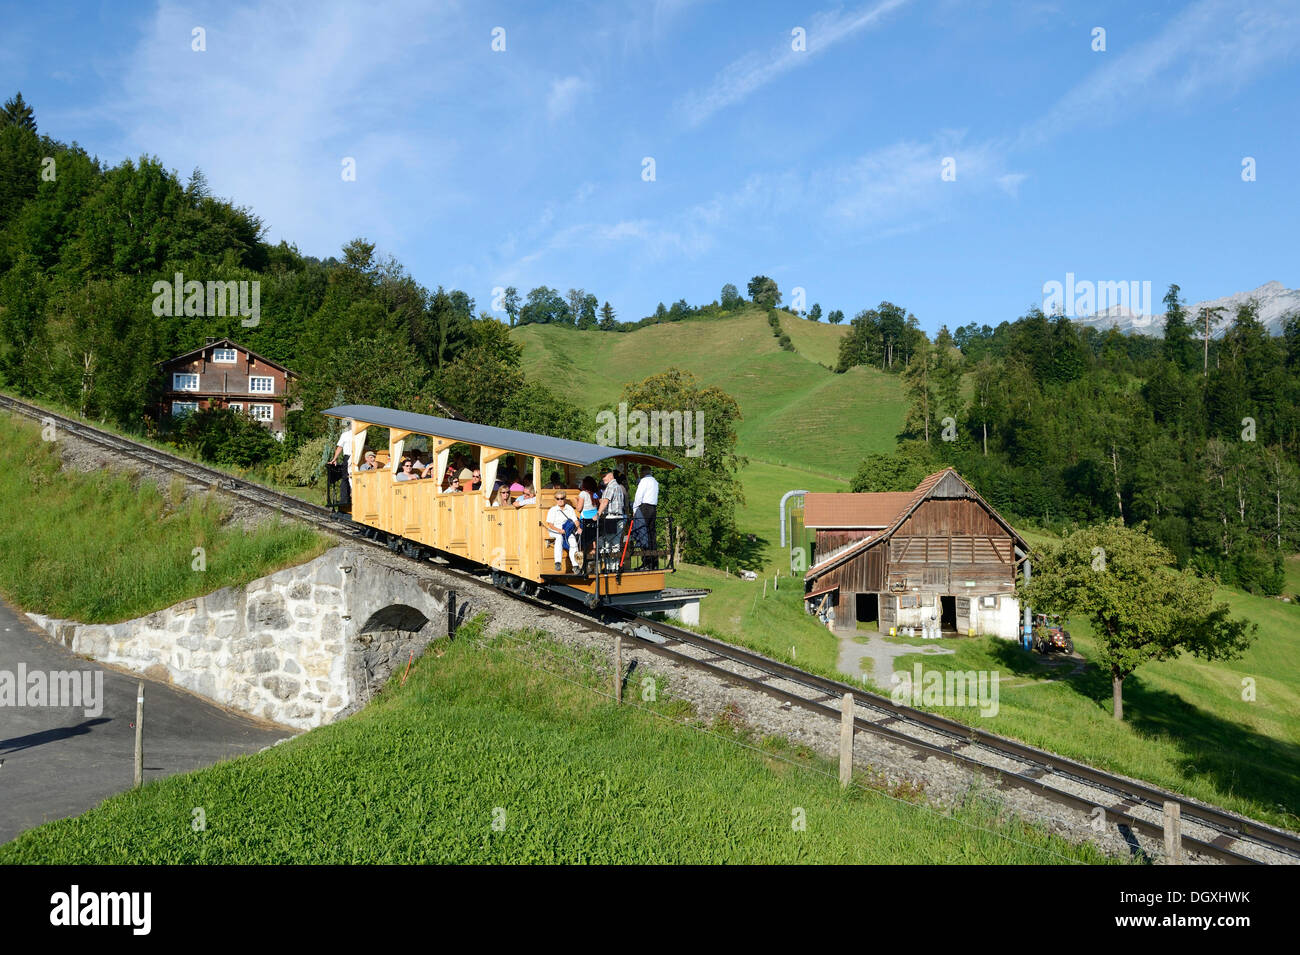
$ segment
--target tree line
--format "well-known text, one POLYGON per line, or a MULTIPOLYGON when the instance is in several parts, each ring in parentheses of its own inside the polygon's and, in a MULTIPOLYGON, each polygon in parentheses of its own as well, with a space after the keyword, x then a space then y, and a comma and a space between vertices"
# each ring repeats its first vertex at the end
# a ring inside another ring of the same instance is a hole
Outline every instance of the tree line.
POLYGON ((1269 336, 1252 301, 1237 309, 1221 339, 1198 341, 1176 284, 1165 297, 1168 320, 1161 338, 1102 331, 1036 310, 996 328, 967 326, 954 335, 942 327, 932 342, 903 310, 887 303, 856 318, 841 354, 841 364, 870 364, 901 374, 908 410, 898 453, 869 457, 854 482, 855 490, 906 490, 937 466, 956 466, 1000 511, 1059 530, 1115 519, 1127 525, 1143 524, 1178 563, 1254 591, 1279 593, 1284 583, 1284 557, 1300 547, 1300 317, 1290 318, 1280 339, 1269 336))

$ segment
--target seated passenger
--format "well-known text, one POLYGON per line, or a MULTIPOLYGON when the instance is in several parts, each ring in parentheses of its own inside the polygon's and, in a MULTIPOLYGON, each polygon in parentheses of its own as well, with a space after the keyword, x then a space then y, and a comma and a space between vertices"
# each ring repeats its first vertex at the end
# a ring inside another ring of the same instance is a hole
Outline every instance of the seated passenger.
POLYGON ((500 484, 487 506, 490 507, 503 507, 510 505, 510 493, 508 488, 504 484, 500 484))
POLYGON ((577 536, 580 532, 573 507, 567 503, 565 490, 559 490, 556 494, 556 503, 548 510, 546 521, 547 533, 554 540, 553 551, 556 572, 561 572, 563 568, 563 554, 566 542, 571 564, 575 571, 580 571, 583 560, 578 547, 577 536))
POLYGON ((394 481, 409 481, 417 478, 418 476, 413 469, 413 462, 409 459, 404 458, 401 462, 398 472, 394 476, 394 481))
POLYGON ((519 475, 514 456, 512 455, 507 455, 504 460, 503 464, 498 476, 504 482, 508 484, 513 484, 518 482, 519 475))
POLYGON ((472 490, 481 490, 482 481, 480 468, 474 467, 471 474, 472 480, 472 490))
POLYGON ((560 473, 553 470, 550 474, 549 481, 547 485, 547 489, 559 489, 564 487, 560 473))
POLYGON ((515 501, 515 506, 520 507, 536 503, 537 499, 536 492, 533 486, 532 478, 525 479, 519 499, 515 501))
POLYGON ((358 469, 360 471, 370 471, 377 470, 378 466, 377 463, 376 452, 372 450, 367 450, 364 454, 364 461, 358 469))

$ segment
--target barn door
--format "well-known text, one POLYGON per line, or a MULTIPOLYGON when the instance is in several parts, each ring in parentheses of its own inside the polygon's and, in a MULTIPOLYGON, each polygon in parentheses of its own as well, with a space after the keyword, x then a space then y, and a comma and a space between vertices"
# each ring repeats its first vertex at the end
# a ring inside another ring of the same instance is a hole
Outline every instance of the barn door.
POLYGON ((969 597, 957 596, 956 601, 956 629, 959 634, 965 634, 969 632, 970 628, 970 609, 971 601, 969 597))
POLYGON ((896 626, 898 603, 897 595, 885 594, 880 597, 881 604, 880 619, 880 630, 887 634, 890 629, 896 626))

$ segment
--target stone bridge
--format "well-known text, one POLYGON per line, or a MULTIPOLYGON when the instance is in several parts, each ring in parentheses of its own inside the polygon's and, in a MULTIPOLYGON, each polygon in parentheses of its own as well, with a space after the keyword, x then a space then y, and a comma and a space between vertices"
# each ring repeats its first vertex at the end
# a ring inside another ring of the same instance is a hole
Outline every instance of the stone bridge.
POLYGON ((328 723, 363 706, 396 670, 475 611, 475 586, 453 591, 456 581, 430 565, 428 574, 414 574, 409 564, 375 550, 344 543, 312 561, 236 587, 225 588, 137 619, 104 626, 28 615, 38 626, 76 653, 180 686, 222 705, 289 726, 308 728, 328 723))

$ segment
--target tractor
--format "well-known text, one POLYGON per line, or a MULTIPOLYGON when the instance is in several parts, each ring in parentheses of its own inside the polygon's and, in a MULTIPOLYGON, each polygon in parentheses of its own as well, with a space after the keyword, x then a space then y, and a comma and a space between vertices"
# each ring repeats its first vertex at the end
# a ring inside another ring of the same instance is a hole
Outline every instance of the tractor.
POLYGON ((1069 654, 1074 653, 1074 645, 1069 632, 1065 630, 1059 614, 1034 614, 1032 630, 1032 649, 1043 654, 1058 652, 1069 654))

